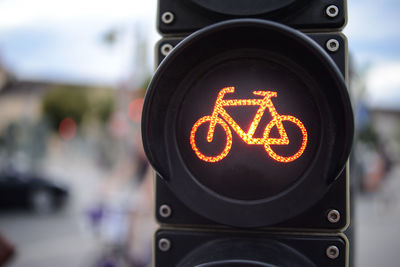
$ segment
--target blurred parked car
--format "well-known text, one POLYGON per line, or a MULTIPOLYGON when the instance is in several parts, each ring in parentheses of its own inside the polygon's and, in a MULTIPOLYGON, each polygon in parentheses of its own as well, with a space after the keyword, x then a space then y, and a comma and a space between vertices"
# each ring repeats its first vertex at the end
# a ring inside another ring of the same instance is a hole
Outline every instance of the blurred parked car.
POLYGON ((19 208, 29 208, 38 213, 48 213, 62 207, 69 195, 67 187, 34 174, 20 172, 10 168, 2 171, 0 171, 0 209, 19 208))

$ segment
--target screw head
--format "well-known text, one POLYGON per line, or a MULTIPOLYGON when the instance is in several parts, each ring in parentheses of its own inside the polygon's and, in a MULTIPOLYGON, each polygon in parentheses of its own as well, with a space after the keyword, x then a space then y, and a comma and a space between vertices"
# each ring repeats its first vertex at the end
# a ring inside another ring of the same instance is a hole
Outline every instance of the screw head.
POLYGON ((340 46, 339 42, 335 39, 329 39, 326 43, 326 47, 328 51, 333 52, 334 52, 338 51, 340 46))
POLYGON ((334 18, 338 16, 339 12, 339 8, 335 5, 329 5, 326 9, 325 11, 327 16, 332 17, 330 18, 334 18))
POLYGON ((161 16, 161 21, 165 24, 169 24, 173 22, 174 20, 174 14, 172 12, 166 11, 168 12, 164 12, 161 16))
POLYGON ((159 212, 160 216, 164 218, 168 218, 172 214, 172 210, 169 205, 164 204, 159 207, 159 212))
POLYGON ((331 245, 333 246, 329 246, 326 250, 326 254, 328 258, 332 259, 336 259, 339 255, 339 250, 337 246, 331 245))
POLYGON ((171 243, 169 239, 165 238, 161 238, 158 243, 158 246, 159 250, 163 251, 164 252, 168 251, 171 247, 171 243))
POLYGON ((167 44, 163 44, 161 47, 161 54, 165 56, 166 56, 170 53, 173 48, 174 47, 170 44, 166 43, 167 44))
POLYGON ((333 210, 329 210, 327 216, 328 221, 332 223, 336 223, 339 222, 340 218, 340 214, 338 210, 332 209, 333 210))

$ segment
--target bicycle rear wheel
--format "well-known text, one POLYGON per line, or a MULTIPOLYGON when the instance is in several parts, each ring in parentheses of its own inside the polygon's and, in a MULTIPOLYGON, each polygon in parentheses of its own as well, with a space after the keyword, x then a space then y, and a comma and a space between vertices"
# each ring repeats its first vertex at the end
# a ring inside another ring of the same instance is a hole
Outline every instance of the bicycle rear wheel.
MULTIPOLYGON (((279 162, 283 162, 286 163, 291 162, 299 158, 303 153, 306 147, 307 143, 308 137, 306 129, 301 121, 295 117, 287 115, 281 115, 280 118, 281 124, 284 120, 285 121, 293 123, 298 127, 302 134, 302 141, 299 150, 292 155, 290 156, 283 156, 279 155, 272 149, 270 144, 266 141, 264 147, 269 156, 273 158, 275 160, 279 162)), ((264 132, 264 136, 265 140, 268 140, 271 130, 274 126, 277 126, 277 120, 272 120, 266 127, 264 132)))

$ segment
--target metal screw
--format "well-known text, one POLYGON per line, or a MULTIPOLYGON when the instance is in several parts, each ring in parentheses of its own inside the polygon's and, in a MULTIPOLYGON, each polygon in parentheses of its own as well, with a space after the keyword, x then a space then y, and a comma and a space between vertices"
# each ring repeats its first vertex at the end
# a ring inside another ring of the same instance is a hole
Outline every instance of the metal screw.
POLYGON ((339 255, 339 251, 338 247, 337 247, 333 245, 331 246, 329 246, 326 250, 326 254, 328 258, 332 259, 336 259, 339 255))
POLYGON ((331 210, 330 209, 327 215, 327 218, 329 222, 334 223, 335 223, 339 222, 340 218, 340 215, 339 211, 338 211, 334 209, 331 210))
POLYGON ((164 204, 162 205, 161 205, 159 209, 159 213, 161 217, 165 218, 169 217, 172 213, 172 209, 168 205, 164 204))
POLYGON ((329 39, 326 43, 326 47, 330 52, 334 52, 338 51, 340 46, 339 42, 335 39, 329 39))
POLYGON ((339 14, 339 8, 335 5, 331 5, 327 7, 325 11, 326 11, 326 13, 329 17, 334 18, 339 14))
POLYGON ((158 243, 158 247, 161 251, 165 252, 169 250, 171 246, 171 244, 170 240, 165 238, 161 238, 158 243))
POLYGON ((161 17, 161 21, 165 24, 169 24, 173 22, 174 20, 174 14, 172 12, 166 11, 168 12, 164 12, 161 17))
POLYGON ((165 56, 166 56, 170 53, 173 48, 174 47, 170 44, 166 43, 167 44, 163 44, 161 47, 161 54, 165 56))

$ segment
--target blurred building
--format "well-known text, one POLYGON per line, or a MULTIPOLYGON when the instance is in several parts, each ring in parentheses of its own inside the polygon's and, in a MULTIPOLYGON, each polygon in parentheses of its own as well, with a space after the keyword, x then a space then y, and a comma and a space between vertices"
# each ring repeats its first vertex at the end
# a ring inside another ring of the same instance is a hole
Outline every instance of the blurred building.
POLYGON ((5 110, 8 112, 2 112, 2 116, 0 118, 0 129, 2 128, 11 121, 14 121, 22 118, 31 119, 35 119, 40 116, 41 104, 41 100, 43 93, 49 88, 49 84, 41 82, 29 81, 17 81, 13 79, 6 75, 6 79, 2 88, 0 91, 0 104, 1 110, 5 110))

